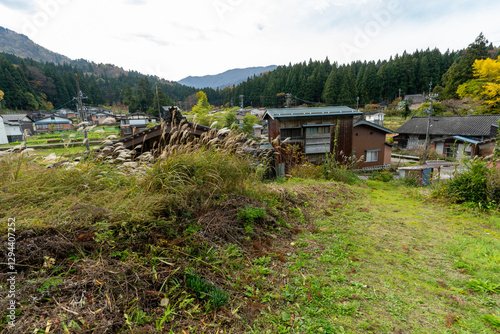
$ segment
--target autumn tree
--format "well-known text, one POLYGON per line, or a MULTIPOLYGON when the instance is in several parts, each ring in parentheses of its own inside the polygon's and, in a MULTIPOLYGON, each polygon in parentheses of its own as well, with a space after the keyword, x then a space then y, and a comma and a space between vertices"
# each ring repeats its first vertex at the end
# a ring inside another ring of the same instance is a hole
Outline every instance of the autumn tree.
POLYGON ((201 125, 207 126, 211 126, 214 120, 214 115, 210 113, 212 106, 208 102, 207 95, 203 91, 199 91, 196 95, 198 100, 197 104, 193 107, 190 113, 193 117, 193 121, 201 125))
POLYGON ((1 111, 3 96, 4 98, 4 93, 1 89, 0 92, 0 109, 1 111))
POLYGON ((482 100, 488 106, 492 108, 496 108, 500 107, 500 56, 496 60, 490 59, 476 60, 473 65, 474 79, 468 81, 458 87, 457 92, 460 97, 470 97, 475 100, 482 100))
POLYGON ((446 99, 453 98, 458 98, 457 89, 462 84, 473 78, 473 73, 472 66, 476 59, 486 59, 488 56, 487 41, 482 33, 481 33, 472 44, 469 45, 460 58, 460 60, 454 63, 443 76, 442 79, 444 86, 442 94, 442 98, 446 99))

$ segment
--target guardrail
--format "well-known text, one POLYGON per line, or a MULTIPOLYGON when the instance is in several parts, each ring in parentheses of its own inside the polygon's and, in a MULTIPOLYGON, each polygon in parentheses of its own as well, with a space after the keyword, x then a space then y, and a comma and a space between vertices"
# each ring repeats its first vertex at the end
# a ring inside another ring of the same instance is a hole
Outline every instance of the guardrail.
POLYGON ((417 156, 407 155, 391 154, 391 157, 403 159, 413 160, 418 161, 420 160, 420 157, 417 156))

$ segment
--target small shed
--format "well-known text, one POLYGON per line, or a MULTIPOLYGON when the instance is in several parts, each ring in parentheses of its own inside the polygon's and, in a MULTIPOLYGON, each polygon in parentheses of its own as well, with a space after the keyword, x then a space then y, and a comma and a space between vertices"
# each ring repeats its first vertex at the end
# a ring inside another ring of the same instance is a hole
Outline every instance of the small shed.
POLYGON ((433 163, 428 163, 424 165, 412 166, 406 167, 402 167, 398 168, 399 176, 401 178, 415 178, 418 185, 425 187, 430 185, 432 178, 437 172, 438 178, 440 177, 441 169, 443 167, 449 167, 454 166, 454 163, 446 162, 435 162, 433 163))

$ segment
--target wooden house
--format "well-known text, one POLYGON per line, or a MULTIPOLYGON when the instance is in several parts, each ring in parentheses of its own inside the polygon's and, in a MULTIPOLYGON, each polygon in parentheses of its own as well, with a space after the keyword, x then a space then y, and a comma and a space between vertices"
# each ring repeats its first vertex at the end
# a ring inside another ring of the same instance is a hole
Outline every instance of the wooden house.
POLYGON ((26 129, 28 135, 33 135, 33 120, 29 115, 25 114, 4 114, 0 116, 0 121, 3 125, 0 125, 0 143, 7 143, 18 142, 22 141, 23 134, 26 129), (7 142, 4 141, 7 140, 7 142))
POLYGON ((112 124, 117 122, 116 118, 113 113, 107 112, 98 111, 98 112, 91 113, 89 116, 91 124, 99 125, 106 124, 112 124))
POLYGON ((303 108, 268 109, 263 115, 263 119, 267 121, 270 143, 276 140, 281 142, 288 138, 287 143, 293 145, 299 146, 304 153, 308 161, 313 162, 321 162, 325 157, 326 153, 334 153, 337 159, 341 158, 340 154, 348 156, 352 153, 353 143, 353 131, 354 117, 363 113, 342 105, 336 107, 303 108))
POLYGON ((58 131, 75 130, 71 120, 67 118, 63 117, 53 116, 49 116, 39 120, 34 123, 35 128, 35 132, 40 133, 52 131, 58 131))
POLYGON ((120 121, 120 132, 122 137, 130 136, 130 135, 141 132, 141 131, 146 129, 150 125, 155 125, 159 122, 159 118, 143 113, 134 113, 122 118, 120 121))
MULTIPOLYGON (((435 116, 431 117, 429 129, 429 136, 431 147, 435 148, 437 153, 445 155, 448 157, 457 156, 464 154, 469 155, 476 155, 478 150, 479 144, 496 137, 500 119, 500 115, 478 115, 456 116, 435 116)), ((423 147, 425 143, 426 134, 428 123, 428 117, 413 117, 395 131, 398 135, 394 139, 394 143, 401 149, 409 149, 423 147)))
POLYGON ((383 127, 377 124, 362 119, 353 124, 353 154, 356 159, 364 157, 362 162, 356 167, 364 169, 373 168, 384 168, 390 166, 391 160, 392 146, 386 143, 386 135, 395 133, 391 130, 383 127))

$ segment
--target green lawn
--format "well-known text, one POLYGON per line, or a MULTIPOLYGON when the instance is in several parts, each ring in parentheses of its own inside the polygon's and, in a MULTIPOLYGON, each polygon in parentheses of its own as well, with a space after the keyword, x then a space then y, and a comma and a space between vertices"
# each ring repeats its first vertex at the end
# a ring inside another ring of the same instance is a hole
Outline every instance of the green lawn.
MULTIPOLYGON (((282 272, 271 279, 279 279, 283 282, 273 290, 265 293, 278 296, 275 309, 265 314, 254 327, 254 333, 365 333, 496 333, 500 328, 500 215, 471 211, 455 206, 445 206, 433 202, 419 189, 403 188, 379 182, 368 182, 367 186, 355 188, 343 196, 334 195, 329 199, 317 192, 311 192, 309 202, 321 204, 316 213, 316 229, 300 235, 294 243, 289 262, 282 272)), ((284 186, 289 189, 304 188, 304 184, 292 182, 284 186)), ((311 189, 324 186, 311 184, 311 189)))

